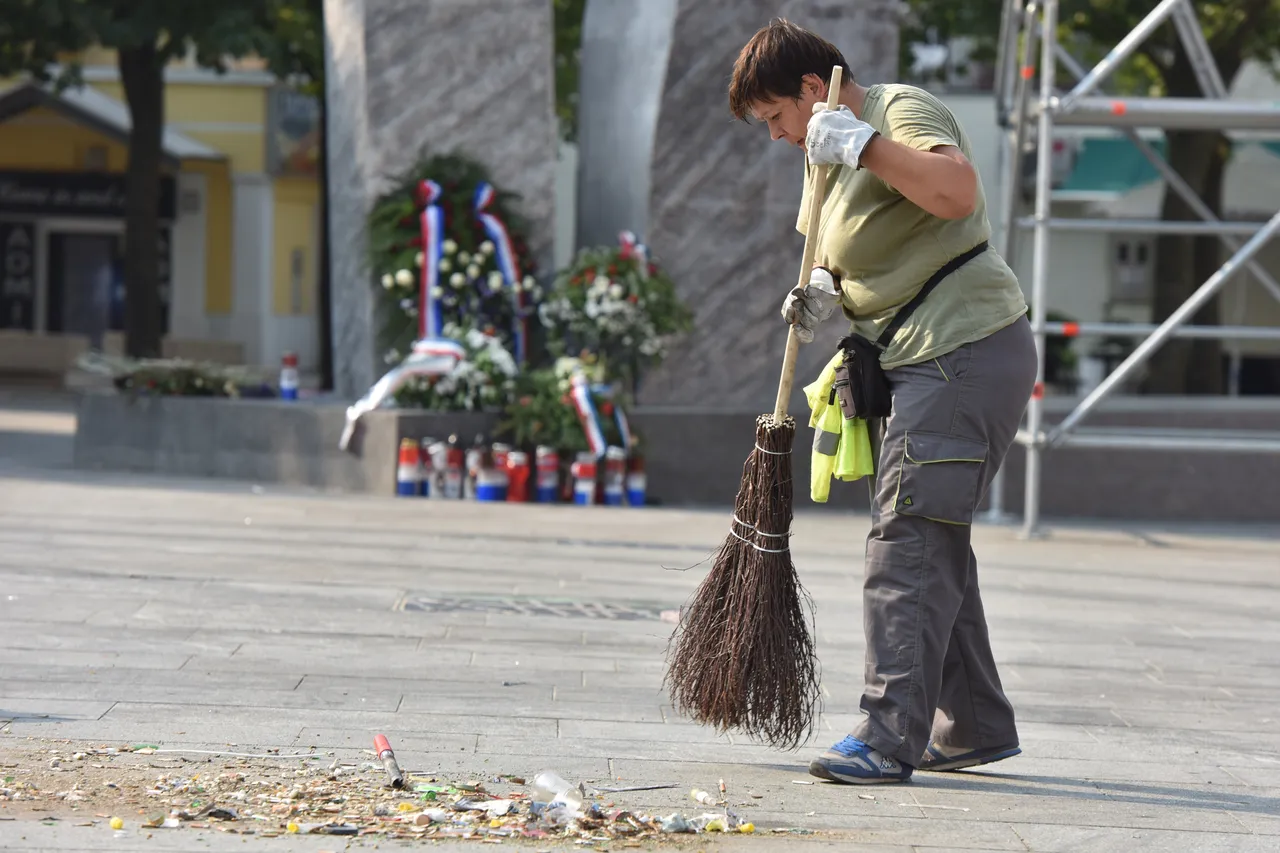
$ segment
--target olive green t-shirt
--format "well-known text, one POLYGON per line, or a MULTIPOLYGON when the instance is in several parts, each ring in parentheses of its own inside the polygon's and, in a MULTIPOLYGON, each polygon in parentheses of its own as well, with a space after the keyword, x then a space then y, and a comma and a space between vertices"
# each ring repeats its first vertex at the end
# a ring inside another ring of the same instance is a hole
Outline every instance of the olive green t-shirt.
MULTIPOLYGON (((874 341, 900 307, 904 306, 939 268, 991 236, 982 184, 978 182, 975 209, 968 217, 951 220, 935 217, 867 170, 838 166, 830 174, 820 220, 816 262, 841 276, 843 308, 856 332, 874 341)), ((885 368, 922 362, 988 336, 1015 321, 1027 309, 1016 275, 992 247, 941 281, 899 331, 880 361, 885 368)), ((869 87, 861 116, 886 138, 915 149, 929 150, 939 146, 955 146, 972 162, 970 139, 948 108, 927 91, 909 85, 889 84, 869 87)), ((808 181, 797 227, 803 234, 810 187, 808 181)))

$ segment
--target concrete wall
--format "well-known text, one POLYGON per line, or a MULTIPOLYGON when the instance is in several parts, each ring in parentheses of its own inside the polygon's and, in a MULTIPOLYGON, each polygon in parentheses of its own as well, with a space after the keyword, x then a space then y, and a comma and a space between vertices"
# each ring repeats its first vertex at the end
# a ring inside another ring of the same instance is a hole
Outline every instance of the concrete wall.
MULTIPOLYGON (((393 494, 398 443, 401 438, 445 437, 455 432, 466 445, 479 432, 491 433, 497 419, 489 415, 380 410, 365 417, 348 453, 337 449, 345 418, 342 406, 282 402, 185 398, 135 398, 114 394, 88 394, 80 400, 74 458, 78 467, 293 484, 358 493, 393 494)), ((1275 521, 1280 515, 1280 492, 1272 486, 1280 476, 1280 455, 1066 449, 1050 452, 1045 458, 1042 503, 1045 517, 1168 520, 1207 522, 1275 521)), ((631 414, 632 423, 651 449, 646 456, 650 497, 664 505, 732 507, 745 461, 754 443, 754 412, 642 407, 631 414)), ((1280 434, 1280 403, 1261 401, 1205 401, 1120 399, 1101 410, 1089 423, 1268 431, 1280 434)), ((797 432, 792 459, 796 509, 816 507, 809 499, 809 449, 813 432, 804 426, 797 432)), ((833 483, 829 508, 866 511, 868 482, 833 483)), ((1015 447, 1008 461, 1005 508, 1017 512, 1022 508, 1024 452, 1015 447)), ((1068 400, 1049 400, 1049 423, 1063 416, 1068 400)))

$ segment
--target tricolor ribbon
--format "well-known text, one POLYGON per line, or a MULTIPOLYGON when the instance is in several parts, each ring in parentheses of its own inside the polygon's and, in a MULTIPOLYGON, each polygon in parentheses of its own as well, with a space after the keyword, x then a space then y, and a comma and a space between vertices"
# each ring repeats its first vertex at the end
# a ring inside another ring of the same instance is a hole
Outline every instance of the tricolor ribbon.
POLYGON ((424 257, 420 279, 419 338, 440 338, 443 334, 443 320, 440 298, 436 295, 439 291, 439 267, 443 252, 444 228, 443 210, 434 202, 443 194, 440 185, 431 180, 422 180, 419 186, 419 203, 423 208, 420 216, 423 253, 424 257))
POLYGON ((621 249, 620 254, 623 259, 634 257, 637 261, 642 279, 648 279, 648 254, 647 247, 643 244, 638 242, 636 235, 630 231, 622 231, 619 235, 619 242, 621 249))
POLYGON ((528 319, 525 315, 523 294, 521 288, 521 276, 513 244, 505 225, 496 215, 486 211, 497 195, 490 183, 482 182, 476 188, 474 203, 475 212, 488 238, 495 246, 495 259, 504 280, 512 289, 515 317, 513 329, 516 362, 521 365, 525 362, 527 355, 528 319))
POLYGON ((599 417, 591 397, 591 389, 585 377, 581 374, 575 374, 571 379, 570 397, 592 453, 598 458, 603 457, 608 447, 600 424, 599 417))
MULTIPOLYGON (((622 448, 630 453, 632 445, 632 438, 628 421, 622 408, 617 402, 613 400, 614 419, 619 432, 622 448)), ((614 388, 602 384, 591 387, 591 392, 608 399, 613 398, 614 388)))
POLYGON ((432 358, 445 358, 450 357, 459 362, 467 359, 467 352, 462 345, 454 341, 446 339, 433 339, 425 338, 414 342, 411 349, 411 356, 416 356, 432 358))

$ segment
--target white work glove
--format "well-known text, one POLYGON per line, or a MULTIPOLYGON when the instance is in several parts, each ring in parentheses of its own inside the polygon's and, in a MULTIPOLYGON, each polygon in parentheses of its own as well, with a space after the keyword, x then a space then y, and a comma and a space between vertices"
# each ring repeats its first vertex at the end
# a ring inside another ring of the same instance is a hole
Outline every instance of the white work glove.
POLYGON ((803 343, 812 343, 817 325, 830 317, 841 303, 841 294, 830 271, 818 266, 811 273, 809 283, 795 287, 788 295, 781 310, 784 320, 795 327, 796 336, 803 343))
POLYGON ((879 132, 869 124, 856 117, 848 107, 842 106, 835 110, 828 110, 823 102, 814 105, 814 114, 807 125, 806 148, 809 161, 814 164, 831 164, 846 165, 856 169, 861 168, 860 161, 864 148, 879 132))

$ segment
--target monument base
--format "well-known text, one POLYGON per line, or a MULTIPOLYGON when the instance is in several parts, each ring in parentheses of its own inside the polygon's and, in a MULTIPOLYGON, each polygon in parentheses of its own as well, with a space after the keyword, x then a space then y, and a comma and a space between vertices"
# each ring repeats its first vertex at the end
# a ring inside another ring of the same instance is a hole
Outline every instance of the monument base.
MULTIPOLYGON (((73 463, 81 469, 220 478, 311 487, 322 490, 390 496, 395 494, 399 440, 456 435, 465 447, 479 434, 491 436, 500 418, 490 413, 433 413, 416 410, 377 410, 364 416, 346 452, 337 447, 346 421, 344 404, 178 397, 147 397, 91 392, 80 397, 73 463)), ((1218 523, 1273 522, 1280 517, 1280 493, 1268 485, 1280 477, 1280 455, 1253 453, 1178 453, 1066 448, 1044 456, 1042 506, 1045 517, 1218 523)), ((649 502, 666 505, 731 508, 754 437, 754 420, 759 413, 680 408, 641 408, 629 413, 631 425, 644 439, 649 502)), ((1119 401, 1090 420, 1099 425, 1168 426, 1280 431, 1280 402, 1209 411, 1182 400, 1119 401)), ((833 482, 829 504, 815 505, 809 498, 811 429, 799 428, 793 453, 796 510, 828 508, 867 510, 868 481, 833 482)), ((1022 509, 1024 451, 1015 445, 1007 461, 1005 511, 1017 515, 1022 509)), ((1068 410, 1067 400, 1050 400, 1050 423, 1068 410)), ((840 543, 852 553, 862 550, 858 543, 840 543)))

